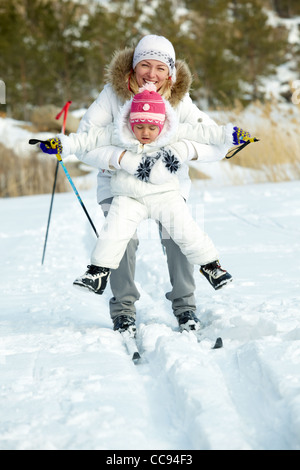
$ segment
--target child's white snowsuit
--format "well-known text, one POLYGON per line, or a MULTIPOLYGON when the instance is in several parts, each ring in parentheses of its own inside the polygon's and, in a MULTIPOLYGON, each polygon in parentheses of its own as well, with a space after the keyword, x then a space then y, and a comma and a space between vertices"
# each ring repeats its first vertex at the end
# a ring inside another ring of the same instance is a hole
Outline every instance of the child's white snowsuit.
MULTIPOLYGON (((124 196, 115 196, 91 257, 91 263, 94 265, 116 269, 119 265, 129 241, 135 232, 137 227, 141 221, 150 218, 160 221, 169 234, 187 257, 191 264, 203 265, 218 259, 218 253, 213 243, 206 233, 202 231, 192 217, 185 201, 180 194, 179 190, 173 190, 157 193, 149 194, 143 197, 135 198, 124 196)), ((133 176, 125 174, 126 178, 134 178, 133 176)), ((151 185, 151 183, 141 183, 144 185, 151 185)), ((120 171, 118 174, 126 172, 120 171)))
MULTIPOLYGON (((150 218, 161 222, 164 227, 186 256, 191 264, 204 265, 218 259, 218 253, 212 241, 208 236, 197 224, 192 217, 185 201, 180 192, 180 187, 178 179, 175 175, 163 184, 154 184, 142 181, 123 170, 118 170, 111 176, 111 190, 114 197, 110 210, 101 231, 90 260, 93 265, 116 269, 124 254, 127 244, 132 237, 141 221, 150 218)), ((118 129, 120 134, 120 146, 122 141, 127 149, 129 140, 136 148, 140 145, 136 138, 134 142, 127 120, 124 118, 117 122, 124 124, 118 129)), ((167 141, 167 132, 162 137, 158 137, 154 144, 157 149, 162 141, 166 145, 167 141)), ((170 137, 174 142, 174 131, 170 132, 170 137)), ((167 121, 164 128, 168 129, 167 121)), ((167 113, 166 119, 170 118, 167 113)))

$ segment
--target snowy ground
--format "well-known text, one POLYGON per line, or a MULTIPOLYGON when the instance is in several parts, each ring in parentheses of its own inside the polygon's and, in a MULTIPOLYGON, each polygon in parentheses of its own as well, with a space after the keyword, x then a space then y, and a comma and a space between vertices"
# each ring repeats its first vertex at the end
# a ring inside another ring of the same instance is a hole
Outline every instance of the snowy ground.
MULTIPOLYGON (((234 275, 235 283, 216 293, 195 268, 197 306, 207 339, 198 345, 193 336, 179 333, 169 303, 163 295, 170 289, 165 259, 153 223, 144 223, 139 230, 141 240, 138 255, 136 279, 141 295, 138 305, 138 336, 144 362, 138 365, 132 364, 118 333, 112 330, 108 307, 110 289, 101 297, 91 293, 85 294, 73 288, 73 279, 85 270, 95 238, 81 207, 73 193, 56 195, 44 265, 41 261, 51 195, 4 199, 0 199, 0 252, 1 256, 0 311, 0 450, 78 449, 137 450, 300 449, 300 255, 300 186, 297 182, 213 188, 199 183, 192 188, 190 203, 192 213, 205 216, 205 230, 210 234, 220 251, 222 264, 234 275), (223 336, 224 349, 210 350, 211 344, 217 336, 223 336)), ((99 229, 103 219, 96 205, 94 189, 80 194, 99 229)))

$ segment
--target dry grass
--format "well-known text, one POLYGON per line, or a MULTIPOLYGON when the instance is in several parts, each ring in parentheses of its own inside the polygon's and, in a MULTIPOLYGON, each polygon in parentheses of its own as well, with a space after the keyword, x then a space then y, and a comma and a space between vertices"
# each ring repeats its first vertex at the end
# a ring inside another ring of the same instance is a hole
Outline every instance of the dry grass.
MULTIPOLYGON (((53 158, 42 159, 33 151, 29 158, 19 157, 10 149, 8 149, 0 143, 0 197, 13 197, 37 194, 51 193, 55 174, 56 162, 53 158)), ((63 172, 58 171, 56 187, 56 192, 62 192, 69 191, 68 183, 63 172)))
MULTIPOLYGON (((299 132, 300 116, 300 107, 295 105, 287 109, 277 103, 271 102, 266 104, 256 103, 245 109, 237 102, 232 110, 218 110, 211 113, 212 117, 220 124, 231 122, 247 130, 260 139, 258 143, 251 144, 231 159, 224 161, 224 172, 231 184, 244 184, 250 181, 244 178, 245 172, 234 170, 251 169, 251 183, 259 183, 268 181, 276 182, 300 179, 300 136, 299 132)), ((28 158, 17 156, 12 150, 5 147, 0 143, 0 197, 12 197, 37 194, 51 193, 55 174, 56 160, 51 158, 41 158, 34 150, 28 158)), ((63 171, 59 171, 57 180, 56 191, 61 192, 71 191, 70 186, 63 171)), ((67 166, 72 178, 83 175, 83 171, 79 169, 80 162, 74 164, 70 162, 67 166)), ((191 166, 189 176, 193 179, 206 179, 210 177, 191 166)))
POLYGON ((289 135, 281 129, 270 126, 269 129, 266 127, 256 131, 256 135, 259 135, 260 142, 251 144, 229 162, 232 164, 261 171, 260 176, 262 173, 267 181, 277 182, 291 180, 300 178, 300 138, 296 135, 289 135))
POLYGON ((237 165, 241 167, 257 170, 257 178, 256 182, 268 181, 275 182, 292 180, 300 178, 300 137, 299 133, 300 113, 294 113, 292 109, 282 111, 278 104, 274 103, 269 103, 265 105, 256 102, 252 107, 252 112, 257 116, 257 120, 249 119, 249 113, 237 105, 234 110, 227 112, 222 112, 222 120, 224 124, 224 117, 227 116, 227 122, 231 121, 249 132, 261 140, 257 143, 253 143, 244 149, 229 161, 231 165, 237 165))
POLYGON ((195 179, 210 179, 210 177, 203 172, 199 170, 194 167, 190 166, 189 169, 189 175, 192 180, 195 179))

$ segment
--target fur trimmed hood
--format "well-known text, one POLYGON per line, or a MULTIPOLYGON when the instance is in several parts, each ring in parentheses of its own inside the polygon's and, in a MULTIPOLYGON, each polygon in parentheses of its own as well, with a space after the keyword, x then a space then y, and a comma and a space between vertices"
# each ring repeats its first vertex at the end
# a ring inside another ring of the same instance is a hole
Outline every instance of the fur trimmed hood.
MULTIPOLYGON (((124 76, 132 70, 132 65, 134 50, 133 48, 127 48, 123 50, 115 52, 112 60, 105 70, 105 81, 111 84, 116 95, 125 102, 133 96, 128 89, 127 84, 124 80, 124 76)), ((182 60, 176 60, 176 81, 171 90, 171 96, 168 102, 175 108, 188 92, 189 93, 192 82, 192 75, 186 63, 182 60)))

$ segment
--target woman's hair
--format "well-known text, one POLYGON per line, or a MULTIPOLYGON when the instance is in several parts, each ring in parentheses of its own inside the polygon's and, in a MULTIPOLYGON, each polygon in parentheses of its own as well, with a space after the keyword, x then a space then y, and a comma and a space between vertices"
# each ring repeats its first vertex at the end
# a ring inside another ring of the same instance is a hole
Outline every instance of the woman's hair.
MULTIPOLYGON (((125 80, 129 90, 131 92, 135 95, 140 92, 139 91, 139 87, 140 88, 137 82, 135 73, 132 69, 130 72, 125 75, 125 80)), ((157 92, 161 95, 167 100, 169 100, 171 96, 172 81, 168 79, 165 82, 162 86, 157 92)))

